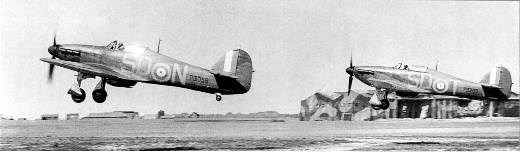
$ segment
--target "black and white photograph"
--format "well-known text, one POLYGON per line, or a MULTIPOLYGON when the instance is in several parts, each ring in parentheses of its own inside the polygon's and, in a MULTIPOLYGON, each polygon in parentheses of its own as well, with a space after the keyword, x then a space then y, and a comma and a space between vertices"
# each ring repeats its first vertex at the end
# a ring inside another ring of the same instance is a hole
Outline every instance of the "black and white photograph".
POLYGON ((520 1, 441 1, 395 0, 385 1, 363 0, 62 0, 0 0, 0 151, 520 151, 520 1))

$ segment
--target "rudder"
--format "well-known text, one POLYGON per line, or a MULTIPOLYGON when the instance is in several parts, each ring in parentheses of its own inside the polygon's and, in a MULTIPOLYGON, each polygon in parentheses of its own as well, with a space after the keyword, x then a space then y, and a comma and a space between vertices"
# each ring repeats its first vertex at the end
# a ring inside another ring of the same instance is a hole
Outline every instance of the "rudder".
MULTIPOLYGON (((253 71, 251 58, 248 53, 241 49, 237 49, 232 51, 227 52, 217 63, 215 63, 211 70, 216 71, 221 71, 239 78, 235 80, 243 87, 236 93, 244 93, 248 92, 251 86, 252 75, 253 71)), ((226 88, 230 87, 236 89, 237 86, 225 86, 226 88)))
POLYGON ((508 69, 504 67, 495 67, 497 68, 492 68, 482 79, 479 83, 486 83, 496 85, 500 87, 500 90, 502 94, 502 98, 508 99, 511 95, 511 88, 513 83, 512 82, 511 75, 508 69))

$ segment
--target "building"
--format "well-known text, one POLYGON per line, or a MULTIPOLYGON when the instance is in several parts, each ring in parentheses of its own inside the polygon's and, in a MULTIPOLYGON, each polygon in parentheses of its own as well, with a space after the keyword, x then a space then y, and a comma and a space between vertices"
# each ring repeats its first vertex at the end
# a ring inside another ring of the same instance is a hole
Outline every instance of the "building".
POLYGON ((520 101, 517 93, 512 93, 511 97, 505 101, 488 101, 472 100, 465 98, 461 98, 453 96, 431 95, 419 95, 413 98, 404 98, 391 93, 388 97, 390 101, 389 116, 391 118, 423 118, 446 119, 465 117, 487 116, 491 117, 496 116, 515 117, 519 117, 519 111, 520 101))
POLYGON ((201 115, 195 112, 193 112, 187 117, 190 118, 200 118, 201 115))
POLYGON ((158 117, 158 115, 156 114, 145 114, 140 118, 143 119, 157 119, 158 117))
POLYGON ((512 117, 520 117, 520 98, 518 94, 516 93, 512 93, 511 98, 510 96, 509 100, 505 101, 499 103, 495 112, 497 113, 497 116, 512 117))
POLYGON ((87 116, 82 118, 83 119, 134 119, 139 118, 137 114, 138 114, 137 112, 129 111, 114 111, 114 112, 96 113, 91 113, 87 116))
POLYGON ((158 113, 158 117, 156 118, 162 118, 160 117, 165 116, 165 112, 162 110, 161 109, 158 113))
POLYGON ((251 118, 279 118, 280 116, 281 115, 277 112, 275 111, 264 111, 266 112, 251 113, 246 116, 246 117, 251 118))
POLYGON ((390 105, 389 109, 383 111, 383 116, 387 118, 423 118, 446 119, 457 118, 463 116, 464 114, 460 107, 467 104, 472 101, 469 99, 452 96, 434 95, 424 94, 420 94, 413 98, 403 97, 398 96, 393 93, 388 95, 388 100, 390 101, 390 105))
POLYGON ((189 114, 187 113, 182 113, 180 114, 174 114, 173 116, 177 118, 188 118, 189 114))
POLYGON ((119 112, 124 114, 128 116, 126 117, 129 119, 139 119, 139 113, 134 111, 113 111, 115 112, 119 112))
POLYGON ((375 91, 370 91, 362 93, 351 91, 350 96, 345 92, 317 92, 306 99, 301 101, 300 121, 317 121, 324 120, 333 121, 337 120, 358 121, 364 121, 374 119, 383 112, 377 111, 372 109, 369 103, 370 98, 374 95, 375 91))
POLYGON ((167 114, 163 116, 158 117, 160 118, 158 119, 173 119, 176 117, 172 114, 167 114))
POLYGON ((79 114, 77 113, 71 113, 66 115, 68 121, 69 120, 78 120, 79 118, 79 114))
POLYGON ((472 100, 453 96, 431 95, 421 94, 413 98, 401 97, 392 93, 387 96, 390 103, 389 109, 383 110, 372 110, 369 100, 377 100, 374 94, 375 90, 370 90, 363 93, 359 93, 352 91, 349 97, 346 92, 317 92, 306 99, 301 101, 300 120, 305 121, 327 120, 331 121, 338 120, 364 121, 369 120, 393 118, 419 118, 448 119, 462 117, 489 116, 502 116, 519 117, 519 110, 520 104, 518 94, 513 94, 509 100, 500 102, 472 100))
POLYGON ((45 114, 41 116, 41 120, 58 120, 58 114, 45 114))

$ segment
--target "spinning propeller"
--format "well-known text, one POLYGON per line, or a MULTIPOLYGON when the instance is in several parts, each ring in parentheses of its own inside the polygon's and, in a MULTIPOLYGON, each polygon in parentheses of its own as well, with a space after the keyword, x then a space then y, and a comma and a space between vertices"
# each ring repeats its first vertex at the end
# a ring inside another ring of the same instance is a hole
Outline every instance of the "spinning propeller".
MULTIPOLYGON (((58 43, 57 45, 56 42, 56 30, 54 33, 54 38, 53 45, 48 48, 48 52, 52 55, 52 59, 55 59, 56 58, 56 54, 59 47, 58 43)), ((52 81, 52 78, 54 66, 53 64, 49 64, 48 78, 48 82, 52 81)))
POLYGON ((351 51, 350 65, 351 66, 347 68, 346 71, 350 76, 349 77, 348 93, 349 96, 350 94, 350 92, 352 84, 353 76, 353 72, 355 67, 353 66, 352 59, 352 53, 351 51))

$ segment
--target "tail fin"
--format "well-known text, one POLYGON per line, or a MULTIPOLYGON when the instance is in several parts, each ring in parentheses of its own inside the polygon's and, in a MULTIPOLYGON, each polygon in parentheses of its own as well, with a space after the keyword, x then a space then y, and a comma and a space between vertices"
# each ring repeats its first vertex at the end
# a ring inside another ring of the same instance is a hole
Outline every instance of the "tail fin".
POLYGON ((217 63, 215 63, 211 70, 221 74, 216 75, 217 81, 219 87, 227 90, 231 90, 230 94, 231 93, 244 93, 248 92, 251 86, 252 75, 253 71, 251 58, 248 53, 240 49, 238 49, 231 51, 227 52, 217 63), (238 82, 238 84, 235 83, 238 82))
POLYGON ((489 89, 484 88, 485 93, 496 94, 492 96, 494 96, 498 98, 496 99, 503 100, 507 100, 511 95, 511 88, 513 83, 512 82, 511 75, 508 69, 504 67, 495 67, 497 68, 492 68, 482 79, 479 83, 488 83, 500 87, 500 92, 496 93, 491 93, 497 91, 492 91, 489 89))

